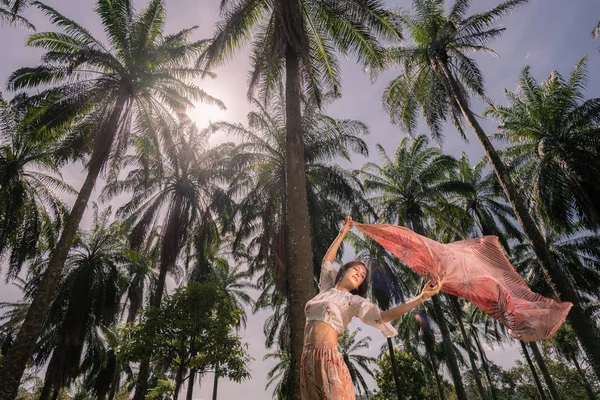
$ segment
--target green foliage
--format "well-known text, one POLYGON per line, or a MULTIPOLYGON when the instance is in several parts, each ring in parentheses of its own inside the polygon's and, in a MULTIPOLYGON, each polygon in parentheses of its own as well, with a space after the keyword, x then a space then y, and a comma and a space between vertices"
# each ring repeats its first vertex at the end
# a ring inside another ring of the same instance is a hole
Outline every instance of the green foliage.
MULTIPOLYGON (((404 399, 432 399, 437 398, 436 386, 430 382, 430 378, 425 373, 423 364, 415 358, 409 353, 398 348, 394 348, 394 353, 401 386, 399 391, 405 396, 404 399)), ((377 385, 377 389, 372 399, 377 400, 397 399, 396 390, 389 351, 386 349, 380 354, 374 376, 377 385)), ((443 383, 446 393, 445 399, 451 399, 452 387, 445 379, 443 383)))
POLYGON ((249 378, 248 367, 250 360, 245 346, 232 330, 238 323, 241 313, 221 289, 218 282, 208 278, 202 282, 191 282, 186 286, 177 289, 173 295, 166 298, 160 309, 152 308, 143 311, 140 324, 127 325, 123 329, 124 340, 118 351, 119 356, 129 361, 138 361, 146 357, 151 357, 153 363, 163 364, 176 369, 182 367, 186 369, 203 370, 219 365, 219 374, 237 382, 249 378))
POLYGON ((159 379, 157 385, 149 389, 146 396, 146 400, 160 400, 172 397, 174 393, 175 389, 175 383, 171 380, 159 379))

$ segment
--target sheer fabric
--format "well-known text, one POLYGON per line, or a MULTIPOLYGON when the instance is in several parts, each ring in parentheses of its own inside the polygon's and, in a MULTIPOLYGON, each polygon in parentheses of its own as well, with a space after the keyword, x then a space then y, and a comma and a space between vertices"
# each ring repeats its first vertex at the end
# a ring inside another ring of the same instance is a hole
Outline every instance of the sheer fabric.
POLYGON ((497 237, 491 236, 443 244, 417 234, 406 228, 392 225, 355 223, 354 226, 375 240, 421 276, 428 278, 444 278, 442 290, 447 293, 465 298, 507 327, 509 333, 512 337, 526 341, 537 341, 549 338, 556 332, 565 319, 573 303, 557 302, 532 292, 505 256, 499 245, 497 237))

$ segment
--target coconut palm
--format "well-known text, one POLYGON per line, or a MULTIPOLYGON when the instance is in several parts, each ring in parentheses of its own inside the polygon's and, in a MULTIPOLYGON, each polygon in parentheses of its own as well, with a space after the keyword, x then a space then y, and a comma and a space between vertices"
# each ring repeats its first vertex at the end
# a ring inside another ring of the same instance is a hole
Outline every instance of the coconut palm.
POLYGON ((288 400, 292 398, 291 363, 289 354, 284 351, 277 351, 279 352, 268 353, 263 357, 263 361, 266 360, 272 359, 277 361, 276 365, 268 372, 267 377, 268 381, 265 387, 265 390, 275 383, 275 388, 273 392, 273 398, 280 400, 288 400))
MULTIPOLYGON (((592 32, 592 38, 595 39, 600 35, 600 18, 596 26, 592 32)), ((600 51, 600 46, 598 49, 599 53, 600 51)))
MULTIPOLYGON (((221 10, 224 15, 223 22, 218 24, 213 43, 205 56, 212 62, 219 62, 227 58, 253 37, 249 94, 253 94, 259 86, 262 99, 268 99, 270 92, 281 84, 285 76, 285 136, 287 229, 289 242, 289 260, 291 268, 287 269, 290 294, 292 361, 292 372, 294 385, 298 384, 300 359, 303 343, 304 316, 303 309, 305 304, 314 294, 312 274, 311 239, 307 193, 304 147, 301 106, 303 95, 320 105, 324 93, 339 93, 340 81, 339 65, 334 52, 338 50, 345 54, 355 54, 360 62, 370 67, 379 67, 382 62, 382 51, 374 35, 387 39, 400 39, 400 33, 394 17, 384 9, 381 0, 351 0, 340 3, 331 1, 287 0, 268 1, 264 0, 227 0, 221 2, 221 10)), ((294 391, 296 399, 300 391, 294 391)))
POLYGON ((472 167, 467 156, 464 152, 458 160, 457 179, 471 186, 473 190, 462 194, 453 199, 459 203, 472 218, 470 227, 465 227, 465 231, 469 232, 469 236, 474 237, 488 235, 494 235, 498 237, 501 244, 506 251, 510 251, 508 241, 511 237, 517 240, 522 240, 522 234, 514 222, 514 216, 512 208, 506 203, 504 195, 498 185, 495 175, 486 172, 487 160, 483 159, 472 167))
POLYGON ((587 76, 585 56, 575 66, 570 78, 564 79, 556 70, 544 81, 539 83, 532 77, 529 66, 524 68, 519 79, 519 90, 515 92, 505 91, 510 103, 506 106, 495 105, 486 113, 498 119, 501 125, 496 136, 509 145, 502 153, 523 184, 534 189, 531 193, 532 203, 554 224, 564 228, 581 219, 593 230, 600 230, 600 186, 596 178, 600 173, 599 153, 600 143, 597 126, 600 119, 600 97, 586 100, 583 93, 587 76))
POLYGON ((64 182, 54 159, 54 154, 58 147, 55 136, 36 127, 35 121, 40 109, 29 108, 22 103, 23 96, 19 96, 10 103, 0 99, 0 257, 8 256, 8 269, 5 274, 7 281, 17 277, 25 261, 33 259, 37 255, 39 242, 44 234, 50 240, 53 231, 60 229, 63 219, 69 212, 57 193, 72 194, 76 192, 64 182))
MULTIPOLYGON (((453 157, 443 154, 440 149, 428 146, 428 139, 421 135, 412 140, 404 138, 397 147, 394 157, 390 158, 382 147, 378 145, 379 152, 383 162, 382 166, 372 163, 365 164, 361 171, 366 189, 377 194, 371 199, 382 221, 388 223, 409 226, 418 234, 425 235, 427 221, 435 221, 435 225, 445 226, 449 228, 456 225, 456 217, 461 218, 461 210, 456 206, 448 202, 444 195, 452 194, 457 195, 472 190, 467 184, 449 178, 455 173, 456 161, 453 157)), ((432 299, 436 322, 442 335, 445 357, 453 379, 459 399, 466 399, 459 367, 456 360, 458 356, 455 352, 451 342, 450 332, 444 316, 442 302, 435 295, 432 299)))
POLYGON ((349 371, 354 385, 360 396, 363 392, 368 395, 369 391, 367 385, 360 369, 364 370, 370 377, 374 378, 370 365, 375 363, 376 359, 375 358, 355 353, 361 349, 368 348, 372 337, 366 336, 356 341, 356 335, 361 332, 361 328, 358 328, 351 332, 347 329, 345 330, 344 335, 341 336, 338 343, 339 352, 340 352, 349 371))
POLYGON ((509 171, 480 125, 469 105, 469 92, 486 99, 483 77, 474 59, 468 57, 467 52, 485 52, 495 54, 487 45, 491 40, 500 36, 505 29, 494 25, 499 19, 528 0, 508 0, 489 10, 467 16, 470 0, 456 0, 446 12, 443 0, 414 0, 412 12, 401 17, 406 29, 413 40, 409 44, 389 50, 388 60, 403 67, 403 73, 389 83, 384 94, 384 102, 393 122, 398 123, 411 133, 416 127, 418 113, 420 109, 434 137, 441 138, 442 123, 449 117, 462 136, 466 136, 463 126, 463 117, 467 121, 481 144, 525 234, 531 243, 550 284, 555 298, 571 302, 575 305, 569 314, 569 318, 584 347, 596 373, 600 378, 600 338, 595 327, 580 307, 577 293, 563 273, 557 261, 553 258, 543 237, 512 179, 509 171))
MULTIPOLYGON (((287 269, 292 268, 286 247, 285 221, 288 216, 286 205, 285 109, 283 102, 276 99, 269 106, 254 100, 257 111, 248 114, 249 127, 225 123, 214 123, 214 129, 238 136, 243 142, 237 146, 232 158, 232 167, 236 172, 229 189, 231 195, 239 198, 238 214, 240 218, 239 229, 233 243, 235 253, 242 253, 248 260, 250 272, 256 274, 261 273, 258 282, 263 293, 257 303, 259 307, 281 307, 282 295, 286 296, 290 293, 286 283, 287 269)), ((302 125, 305 136, 305 153, 308 205, 311 217, 311 231, 320 233, 312 237, 313 256, 311 274, 317 277, 320 271, 321 258, 338 232, 339 221, 350 213, 355 215, 369 211, 369 206, 364 200, 359 182, 353 174, 332 163, 335 158, 350 160, 351 152, 367 155, 367 146, 361 137, 367 133, 366 125, 354 120, 337 120, 323 114, 313 105, 306 104, 304 108, 302 125)), ((281 346, 288 345, 291 333, 286 329, 287 339, 277 342, 281 346)), ((284 320, 292 323, 290 318, 276 320, 278 328, 284 320)))
MULTIPOLYGON (((108 199, 125 192, 132 192, 132 198, 116 212, 131 228, 130 242, 132 247, 137 248, 143 243, 154 226, 160 222, 163 227, 160 239, 159 272, 156 287, 150 302, 151 307, 159 308, 164 293, 167 274, 173 269, 181 251, 184 247, 195 224, 201 221, 213 225, 217 224, 216 217, 225 219, 232 206, 220 185, 224 180, 223 170, 219 165, 231 149, 231 145, 226 143, 209 149, 206 136, 199 134, 195 126, 183 123, 177 126, 171 124, 144 126, 137 136, 136 147, 138 155, 125 158, 125 164, 132 169, 124 179, 109 183, 103 192, 102 197, 108 199)), ((149 358, 141 362, 136 391, 136 397, 145 395, 149 373, 149 358)))
POLYGON ((94 223, 90 231, 82 233, 70 252, 65 273, 51 306, 50 311, 46 319, 45 332, 37 346, 36 353, 33 360, 34 365, 40 366, 48 362, 45 376, 45 380, 40 399, 47 400, 50 395, 73 382, 79 374, 79 368, 84 350, 92 348, 103 340, 98 329, 103 326, 108 326, 116 322, 120 311, 120 298, 125 281, 119 266, 121 255, 125 242, 119 234, 116 223, 109 224, 110 208, 100 213, 95 207, 94 214, 94 223))
POLYGON ((163 0, 153 0, 139 13, 135 12, 129 0, 98 0, 95 11, 102 21, 108 40, 105 45, 81 25, 65 16, 53 8, 39 3, 35 3, 61 31, 36 33, 28 38, 28 45, 45 50, 41 66, 20 68, 11 75, 8 86, 12 91, 27 88, 41 88, 41 92, 33 100, 51 99, 53 105, 47 114, 61 119, 86 113, 86 129, 79 130, 68 142, 77 147, 76 155, 86 151, 91 154, 87 167, 88 172, 49 263, 38 295, 33 302, 23 326, 0 371, 0 396, 12 398, 16 395, 19 382, 32 348, 41 331, 44 317, 47 313, 51 298, 93 188, 100 173, 111 159, 114 171, 118 170, 119 162, 128 146, 130 126, 133 119, 142 120, 153 113, 167 119, 169 110, 184 111, 196 101, 206 101, 223 105, 189 80, 207 71, 203 68, 190 66, 189 62, 205 48, 207 41, 189 42, 193 29, 186 29, 171 35, 164 35, 165 12, 163 0))
POLYGON ((24 9, 30 5, 30 1, 24 0, 0 0, 0 23, 7 23, 11 25, 17 25, 28 28, 28 29, 35 30, 35 27, 26 19, 20 15, 24 9))

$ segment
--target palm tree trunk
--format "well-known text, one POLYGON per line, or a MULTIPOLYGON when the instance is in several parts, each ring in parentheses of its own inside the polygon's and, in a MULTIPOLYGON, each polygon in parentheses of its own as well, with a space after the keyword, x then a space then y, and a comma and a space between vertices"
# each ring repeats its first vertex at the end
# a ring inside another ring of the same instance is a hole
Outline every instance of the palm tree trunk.
POLYGON ((190 375, 188 381, 187 391, 186 396, 186 400, 192 400, 193 398, 194 387, 197 370, 193 369, 190 370, 190 375))
POLYGON ((504 164, 477 120, 469 108, 468 103, 459 89, 455 79, 444 63, 439 63, 440 70, 444 74, 448 86, 454 98, 462 113, 475 133, 491 163, 497 177, 514 211, 538 258, 547 281, 553 291, 556 300, 569 301, 574 305, 569 314, 568 319, 576 333, 597 376, 600 380, 600 334, 590 319, 586 316, 582 307, 578 293, 569 280, 562 272, 555 258, 551 253, 544 238, 516 188, 508 169, 504 164))
POLYGON ((389 351, 391 364, 392 368, 392 372, 394 380, 396 391, 396 392, 398 399, 402 399, 401 389, 401 385, 398 374, 396 362, 392 340, 391 338, 387 338, 388 349, 389 351))
POLYGON ((573 363, 582 381, 582 383, 585 389, 588 396, 589 400, 597 400, 597 397, 596 397, 592 388, 587 378, 585 373, 582 369, 576 357, 573 358, 573 363))
MULTIPOLYGON (((290 47, 286 50, 286 187, 287 209, 286 215, 287 245, 290 268, 286 269, 289 301, 291 358, 290 373, 292 399, 300 399, 299 385, 300 381, 300 364, 303 348, 303 336, 305 323, 304 306, 315 294, 313 278, 312 252, 306 186, 306 176, 304 154, 304 145, 302 136, 299 73, 299 60, 297 52, 290 47)), ((290 1, 290 6, 298 2, 290 1)), ((301 14, 298 8, 296 16, 301 14)))
POLYGON ((492 397, 493 400, 497 400, 497 396, 495 388, 492 380, 491 375, 487 361, 487 358, 483 349, 476 335, 474 335, 474 340, 478 349, 480 356, 482 365, 484 369, 485 374, 489 384, 492 397))
POLYGON ((216 400, 217 398, 218 382, 219 378, 218 369, 218 363, 216 367, 215 366, 214 380, 213 385, 213 389, 212 400, 216 400))
POLYGON ((555 385, 553 379, 549 373, 544 359, 541 354, 537 345, 535 342, 530 342, 529 345, 531 348, 535 359, 540 369, 540 370, 553 399, 554 400, 561 400, 557 390, 555 385))
POLYGON ((476 364, 472 346, 470 339, 466 334, 466 330, 463 323, 462 315, 462 311, 457 297, 455 296, 449 295, 446 297, 450 298, 450 301, 454 309, 461 333, 463 337, 469 358, 473 375, 479 392, 482 400, 486 400, 487 396, 482 384, 481 378, 476 364))
MULTIPOLYGON (((169 211, 166 225, 161 242, 161 248, 160 269, 156 287, 149 306, 159 309, 165 289, 167 274, 176 261, 180 248, 181 237, 180 222, 180 218, 182 214, 183 198, 176 195, 173 207, 169 211)), ((133 400, 144 400, 148 389, 148 380, 150 376, 150 356, 141 360, 133 400)))
POLYGON ((467 400, 466 394, 462 380, 462 376, 454 352, 449 330, 444 317, 441 302, 439 296, 434 296, 431 298, 434 307, 434 311, 436 315, 436 322, 440 329, 442 336, 442 344, 446 357, 447 365, 450 371, 454 384, 456 393, 458 400, 467 400))
MULTIPOLYGON (((443 313, 441 302, 438 295, 431 298, 434 308, 434 312, 436 316, 436 322, 440 329, 442 336, 442 346, 447 360, 447 364, 451 374, 455 387, 455 389, 458 400, 467 400, 466 394, 462 380, 461 372, 457 363, 453 348, 449 330, 443 313)), ((421 221, 417 218, 411 218, 411 223, 414 231, 420 235, 425 236, 424 228, 421 221)))
POLYGON ((533 377, 539 395, 541 400, 546 400, 546 398, 543 387, 530 357, 526 346, 523 341, 518 341, 521 345, 523 352, 525 358, 527 362, 533 377))
POLYGON ((62 270, 97 179, 110 153, 122 111, 127 100, 127 96, 121 93, 117 98, 115 105, 107 122, 94 138, 93 151, 88 167, 88 173, 66 222, 60 237, 48 263, 38 290, 29 308, 20 330, 4 361, 0 370, 0 400, 13 400, 17 394, 20 381, 36 342, 42 330, 60 278, 62 270))

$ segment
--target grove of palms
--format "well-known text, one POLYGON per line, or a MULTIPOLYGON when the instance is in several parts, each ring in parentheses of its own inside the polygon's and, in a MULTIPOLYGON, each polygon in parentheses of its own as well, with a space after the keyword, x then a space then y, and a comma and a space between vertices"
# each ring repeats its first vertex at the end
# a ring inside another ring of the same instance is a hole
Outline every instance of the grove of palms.
MULTIPOLYGON (((305 322, 304 305, 316 294, 321 261, 346 214, 361 222, 396 224, 443 243, 489 235, 497 236, 508 259, 535 293, 574 305, 556 336, 536 344, 513 340, 503 325, 465 300, 442 293, 393 322, 400 334, 386 341, 351 324, 337 346, 351 375, 356 395, 369 398, 502 399, 596 399, 600 394, 600 98, 594 85, 599 54, 580 54, 571 71, 553 70, 540 79, 534 56, 500 97, 488 89, 489 70, 478 67, 510 31, 503 24, 534 6, 527 0, 500 0, 485 11, 471 0, 406 0, 397 4, 380 0, 222 0, 208 27, 178 25, 176 14, 191 11, 163 1, 98 0, 75 11, 53 2, 0 0, 0 29, 27 32, 25 51, 40 61, 23 64, 6 76, 0 99, 0 270, 5 284, 22 297, 0 301, 0 399, 194 399, 199 388, 220 399, 233 381, 241 398, 249 381, 266 375, 259 398, 298 399, 305 322), (203 103, 224 111, 245 103, 247 116, 195 124, 191 110, 203 103), (359 110, 341 107, 354 83, 345 70, 356 69, 371 83, 359 110), (229 67, 248 78, 225 105, 219 88, 229 67), (499 347, 522 352, 508 366, 496 364, 499 347), (370 125, 353 116, 378 110, 390 120, 370 125), (260 314, 259 338, 248 336, 260 314), (467 142, 474 135, 485 157, 467 142), (203 89, 208 78, 217 83, 209 93, 203 89)), ((420 293, 424 280, 374 241, 352 231, 336 260, 361 259, 371 268, 369 299, 385 310, 420 293)), ((580 29, 595 53, 600 27, 597 21, 580 29)))

